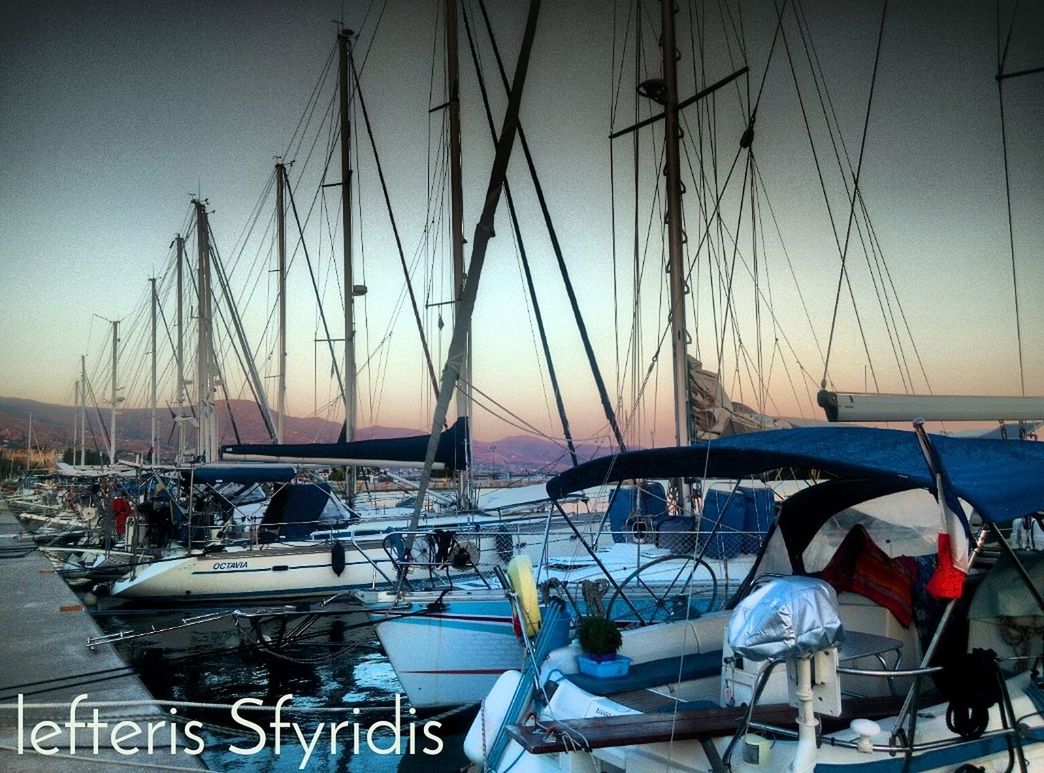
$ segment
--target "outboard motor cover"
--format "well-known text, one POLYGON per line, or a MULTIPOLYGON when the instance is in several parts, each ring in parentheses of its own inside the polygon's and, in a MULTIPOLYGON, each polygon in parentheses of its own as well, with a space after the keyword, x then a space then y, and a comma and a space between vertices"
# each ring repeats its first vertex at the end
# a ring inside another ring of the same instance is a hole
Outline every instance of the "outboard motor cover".
POLYGON ((823 580, 798 576, 789 576, 770 582, 743 599, 734 610, 727 629, 727 640, 734 652, 753 661, 807 656, 815 652, 841 646, 844 638, 844 631, 839 617, 837 597, 833 588, 823 580))

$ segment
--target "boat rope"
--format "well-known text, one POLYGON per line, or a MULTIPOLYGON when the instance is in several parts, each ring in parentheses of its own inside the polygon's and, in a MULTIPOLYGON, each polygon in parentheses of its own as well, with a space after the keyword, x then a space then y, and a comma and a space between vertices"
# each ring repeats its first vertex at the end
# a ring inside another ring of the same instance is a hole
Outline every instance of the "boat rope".
POLYGON ((863 130, 853 183, 853 190, 845 239, 842 249, 841 262, 828 339, 821 388, 826 389, 829 370, 829 366, 832 350, 840 301, 842 284, 848 277, 846 266, 849 241, 856 209, 856 204, 860 177, 868 132, 869 122, 880 60, 887 9, 887 0, 885 0, 882 10, 866 112, 864 118, 863 130))
MULTIPOLYGON (((865 221, 866 235, 862 232, 863 225, 857 221, 856 225, 863 248, 868 257, 868 269, 877 289, 877 279, 870 263, 868 248, 873 254, 882 289, 888 288, 890 292, 882 304, 880 293, 878 299, 899 369, 900 375, 912 390, 914 382, 906 357, 892 305, 892 298, 902 320, 904 330, 919 366, 920 373, 930 394, 932 390, 925 366, 914 338, 882 248, 869 214, 861 189, 857 193, 861 218, 865 221)), ((812 37, 802 3, 798 0, 795 5, 798 31, 800 35, 827 131, 846 195, 850 195, 847 175, 852 173, 852 166, 843 137, 839 129, 840 122, 826 82, 826 76, 812 37)))
POLYGON ((89 755, 72 755, 64 753, 59 753, 55 750, 49 750, 46 755, 31 748, 27 749, 19 749, 15 746, 0 744, 0 751, 18 754, 38 754, 49 760, 68 760, 78 765, 86 762, 98 764, 107 767, 111 766, 124 767, 142 770, 188 771, 198 773, 200 767, 187 767, 164 764, 157 764, 145 763, 139 760, 129 761, 89 755))
MULTIPOLYGON (((626 451, 626 445, 618 423, 615 411, 612 406, 576 296, 557 234, 529 146, 521 124, 517 128, 518 137, 526 162, 540 209, 556 259, 574 318, 596 386, 603 411, 621 451, 626 451)), ((479 0, 479 6, 505 91, 510 93, 507 77, 502 58, 487 11, 484 0, 479 0)))
POLYGON ((383 168, 360 83, 353 56, 349 49, 349 62, 364 123, 370 143, 395 243, 411 304, 429 377, 431 381, 434 394, 437 396, 439 392, 439 382, 435 371, 420 312, 405 256, 383 168))
MULTIPOLYGON (((515 239, 538 330, 540 341, 544 355, 559 417, 573 466, 579 464, 563 399, 559 382, 550 350, 542 313, 527 255, 510 185, 506 180, 504 187, 515 239)), ((478 84, 491 136, 496 141, 496 129, 489 101, 488 91, 483 77, 468 13, 464 8, 463 16, 468 42, 478 80, 478 84)))
POLYGON ((1021 395, 1026 396, 1020 308, 1019 303, 1019 292, 1013 226, 1012 202, 1006 127, 1003 83, 1004 79, 1004 68, 1009 50, 1018 4, 1013 12, 1002 53, 999 47, 1000 28, 999 23, 999 0, 997 4, 998 24, 998 58, 996 79, 999 107, 1002 151, 1006 200, 1006 208, 1014 302, 1014 308, 1021 395))
MULTIPOLYGON (((273 712, 291 710, 295 712, 314 714, 344 714, 346 710, 345 706, 336 707, 301 705, 285 705, 281 707, 251 704, 235 706, 235 704, 155 699, 140 699, 123 701, 82 701, 76 705, 84 709, 101 709, 143 707, 181 708, 211 710, 225 710, 230 711, 234 708, 241 711, 273 712)), ((59 709, 69 710, 70 701, 45 703, 23 703, 20 708, 25 712, 59 709)), ((351 707, 352 714, 356 709, 361 713, 383 713, 395 711, 395 703, 385 705, 351 707)), ((0 711, 17 711, 20 706, 16 703, 0 703, 0 711)))

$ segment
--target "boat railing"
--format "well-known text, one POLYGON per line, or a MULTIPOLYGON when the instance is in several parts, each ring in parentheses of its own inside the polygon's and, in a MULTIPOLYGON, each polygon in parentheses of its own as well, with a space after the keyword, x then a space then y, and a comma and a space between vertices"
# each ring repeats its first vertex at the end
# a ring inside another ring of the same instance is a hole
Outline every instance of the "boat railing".
MULTIPOLYGON (((954 747, 967 743, 967 738, 960 736, 915 742, 898 723, 887 744, 869 744, 860 738, 846 739, 823 735, 819 737, 820 742, 839 747, 894 754, 903 753, 908 755, 954 747)), ((760 674, 751 699, 733 737, 722 756, 722 760, 727 767, 736 745, 748 731, 756 731, 772 737, 798 739, 798 732, 790 728, 754 719, 758 702, 772 672, 784 660, 774 659, 768 661, 760 674)), ((1020 757, 1022 753, 1020 730, 1000 666, 1004 662, 1028 660, 1027 656, 1015 656, 1007 658, 998 658, 994 663, 994 675, 999 685, 1001 729, 983 730, 976 738, 981 742, 1001 737, 1014 746, 1020 757)), ((898 659, 894 668, 869 669, 838 665, 836 669, 837 674, 886 680, 893 698, 897 697, 891 687, 896 679, 913 679, 907 701, 918 693, 923 679, 946 671, 946 666, 924 666, 906 669, 898 668, 898 659)), ((861 654, 851 660, 880 654, 873 652, 861 654)))

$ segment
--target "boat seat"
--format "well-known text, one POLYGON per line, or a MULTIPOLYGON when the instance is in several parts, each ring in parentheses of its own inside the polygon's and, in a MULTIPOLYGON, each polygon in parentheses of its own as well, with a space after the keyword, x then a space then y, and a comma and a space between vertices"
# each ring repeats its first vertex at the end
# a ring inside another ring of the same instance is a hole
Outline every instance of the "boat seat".
POLYGON ((604 696, 620 692, 650 688, 699 678, 720 675, 722 667, 722 650, 714 650, 703 653, 697 653, 654 660, 632 665, 627 675, 616 677, 599 677, 578 673, 566 675, 566 679, 578 687, 593 695, 604 696))

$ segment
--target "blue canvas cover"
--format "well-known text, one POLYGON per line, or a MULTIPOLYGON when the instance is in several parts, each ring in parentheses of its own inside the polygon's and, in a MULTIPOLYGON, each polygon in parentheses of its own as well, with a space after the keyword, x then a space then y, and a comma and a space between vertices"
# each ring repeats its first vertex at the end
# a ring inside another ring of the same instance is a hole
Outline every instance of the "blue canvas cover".
POLYGON ((699 529, 701 533, 701 540, 707 543, 705 557, 713 559, 729 559, 739 554, 742 546, 742 534, 745 523, 745 499, 742 493, 715 489, 710 489, 704 496, 699 529))
MULTIPOLYGON (((819 470, 839 477, 856 477, 894 479, 935 492, 935 481, 913 432, 877 428, 831 426, 770 431, 719 439, 690 446, 633 451, 592 460, 558 475, 546 484, 549 495, 554 498, 590 487, 634 478, 700 476, 739 479, 774 469, 790 467, 819 470)), ((969 502, 983 518, 1001 523, 1044 509, 1044 442, 966 438, 929 435, 938 460, 949 478, 951 492, 969 502)))
MULTIPOLYGON (((221 446, 222 458, 259 458, 295 460, 320 460, 324 463, 352 464, 356 463, 379 467, 410 466, 421 466, 424 462, 430 435, 418 435, 405 437, 363 440, 350 442, 287 444, 242 444, 221 446)), ((469 462, 468 446, 469 440, 469 427, 467 418, 460 418, 451 428, 441 434, 435 459, 444 469, 457 470, 467 469, 469 462)))
POLYGON ((614 542, 628 542, 633 541, 630 534, 632 526, 627 522, 633 514, 639 514, 654 522, 666 514, 666 497, 662 484, 652 481, 639 486, 622 486, 613 493, 607 509, 608 519, 614 542))

